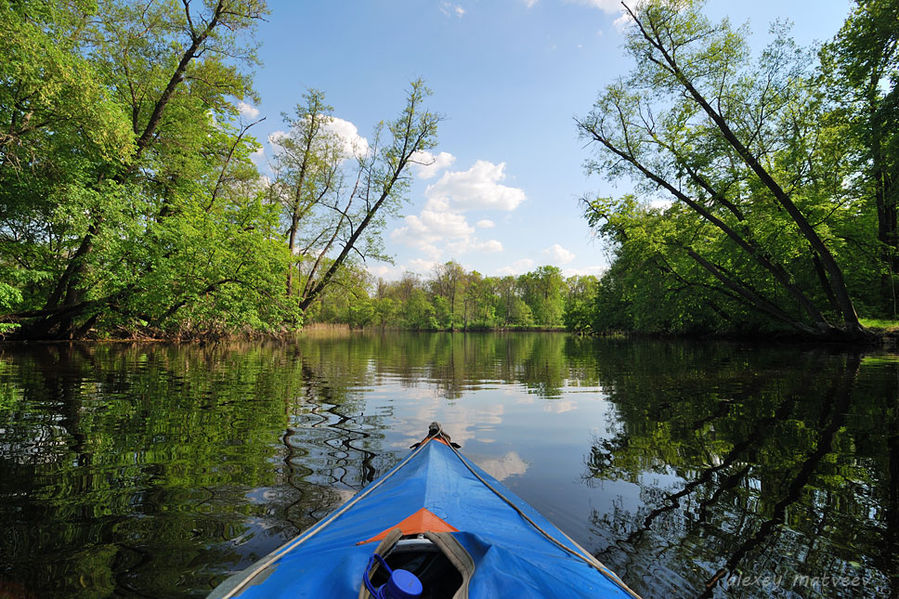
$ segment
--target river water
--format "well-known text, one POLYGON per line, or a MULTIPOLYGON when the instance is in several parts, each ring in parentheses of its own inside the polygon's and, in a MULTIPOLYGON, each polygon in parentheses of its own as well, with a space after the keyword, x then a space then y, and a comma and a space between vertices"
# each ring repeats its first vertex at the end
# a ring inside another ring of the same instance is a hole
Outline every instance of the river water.
POLYGON ((300 336, 295 342, 185 346, 134 344, 2 346, 0 359, 0 598, 201 597, 232 571, 243 568, 321 518, 397 462, 437 419, 465 453, 582 544, 645 597, 899 597, 899 357, 881 353, 846 353, 832 349, 582 338, 556 333, 464 334, 346 334, 300 336))

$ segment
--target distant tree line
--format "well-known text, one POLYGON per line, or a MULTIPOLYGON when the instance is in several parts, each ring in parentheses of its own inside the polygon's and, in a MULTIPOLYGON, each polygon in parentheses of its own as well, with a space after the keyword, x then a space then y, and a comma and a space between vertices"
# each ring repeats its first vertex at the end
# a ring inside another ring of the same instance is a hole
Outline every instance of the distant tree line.
POLYGON ((374 280, 362 270, 357 270, 354 276, 346 277, 328 293, 322 295, 310 307, 309 317, 312 322, 342 323, 357 328, 397 328, 415 330, 484 330, 518 328, 582 328, 590 323, 588 317, 597 283, 597 278, 592 275, 564 277, 560 269, 554 266, 541 266, 530 272, 516 276, 484 276, 476 271, 467 271, 454 260, 437 266, 427 278, 407 271, 398 281, 374 280))

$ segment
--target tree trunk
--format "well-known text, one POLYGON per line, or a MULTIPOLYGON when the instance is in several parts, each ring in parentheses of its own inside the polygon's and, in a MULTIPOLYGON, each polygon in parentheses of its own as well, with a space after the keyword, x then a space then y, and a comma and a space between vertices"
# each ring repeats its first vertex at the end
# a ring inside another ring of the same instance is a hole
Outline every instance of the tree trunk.
MULTIPOLYGON (((876 96, 878 81, 872 81, 868 99, 869 147, 871 158, 871 175, 874 187, 874 195, 877 217, 878 232, 877 237, 880 244, 879 256, 884 270, 881 276, 881 300, 883 312, 896 316, 895 294, 893 277, 899 269, 899 233, 897 233, 897 212, 895 200, 888 191, 888 176, 883 153, 883 131, 878 112, 876 96)), ((879 75, 879 71, 875 71, 873 76, 879 75)))

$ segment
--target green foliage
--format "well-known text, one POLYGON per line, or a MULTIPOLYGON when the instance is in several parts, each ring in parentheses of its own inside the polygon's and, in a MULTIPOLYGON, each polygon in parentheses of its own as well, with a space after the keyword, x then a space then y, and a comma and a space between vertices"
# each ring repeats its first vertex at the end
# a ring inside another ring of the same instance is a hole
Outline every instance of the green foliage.
POLYGON ((0 312, 20 311, 30 316, 16 316, 34 336, 68 336, 84 334, 89 326, 105 332, 168 331, 278 327, 290 315, 278 299, 274 276, 282 270, 286 254, 275 238, 276 218, 262 200, 258 174, 249 157, 258 145, 236 121, 235 100, 254 96, 246 67, 255 63, 254 48, 244 40, 266 7, 255 0, 202 6, 105 0, 98 2, 0 2, 0 122, 0 168, 0 271, 7 274, 0 312))
POLYGON ((528 327, 537 324, 534 318, 533 311, 529 305, 520 297, 514 297, 512 305, 507 321, 509 325, 520 327, 528 327))
POLYGON ((599 282, 593 275, 571 277, 565 282, 568 292, 564 305, 562 320, 566 328, 573 331, 590 331, 596 318, 594 300, 599 282))
POLYGON ((0 310, 9 310, 13 308, 22 301, 22 295, 19 289, 0 281, 0 310))
POLYGON ((485 278, 477 271, 473 271, 466 276, 467 284, 463 296, 463 306, 464 310, 463 319, 466 329, 489 329, 495 326, 497 322, 496 310, 495 279, 485 278))
POLYGON ((533 321, 542 325, 552 326, 561 324, 563 308, 562 300, 564 280, 559 267, 549 266, 541 266, 534 271, 521 275, 518 280, 518 286, 522 299, 532 313, 533 321))
POLYGON ((435 330, 441 326, 437 320, 435 307, 429 300, 425 292, 420 289, 414 289, 406 303, 406 309, 401 312, 405 315, 402 324, 409 328, 421 330, 435 330))
POLYGON ((421 81, 413 81, 398 119, 378 127, 368 150, 347 154, 330 124, 333 117, 321 91, 310 91, 287 123, 291 133, 279 141, 274 184, 262 179, 250 157, 260 146, 240 117, 236 102, 256 98, 250 74, 257 61, 252 29, 267 10, 262 0, 193 3, 163 2, 137 3, 129 0, 0 2, 0 188, 0 320, 6 333, 20 324, 22 336, 71 338, 87 335, 136 335, 197 336, 293 328, 316 313, 338 317, 354 326, 365 326, 384 316, 362 290, 353 302, 322 303, 329 287, 352 289, 365 285, 349 255, 387 260, 381 236, 388 217, 401 205, 409 184, 408 164, 412 153, 434 147, 438 117, 422 106, 429 92, 421 81))
POLYGON ((451 261, 435 268, 432 279, 424 280, 408 272, 398 281, 372 283, 363 270, 358 269, 352 281, 344 279, 342 283, 327 291, 308 313, 311 322, 343 323, 355 327, 397 328, 419 330, 487 330, 499 328, 560 328, 563 324, 571 329, 580 329, 593 311, 592 291, 597 285, 595 277, 573 277, 564 280, 558 267, 543 266, 518 277, 484 277, 478 271, 467 272, 457 262, 451 261))
POLYGON ((454 261, 450 261, 435 268, 434 277, 431 282, 430 287, 433 298, 436 319, 440 328, 453 330, 462 324, 461 314, 464 303, 464 295, 468 286, 467 276, 461 265, 454 261))
POLYGON ((865 335, 855 309, 877 310, 877 289, 884 287, 876 257, 877 214, 855 183, 861 180, 857 146, 845 140, 852 125, 845 112, 828 95, 810 52, 796 47, 782 23, 772 26, 772 43, 754 60, 745 41, 747 32, 724 21, 712 24, 701 12, 702 3, 685 0, 658 0, 644 4, 634 16, 626 47, 635 64, 629 76, 606 87, 589 114, 578 121, 579 131, 597 150, 587 169, 611 179, 626 178, 636 183, 636 196, 584 199, 586 220, 615 252, 612 266, 599 285, 592 329, 607 330, 620 327, 655 332, 790 331, 812 336, 857 338, 865 335))
POLYGON ((866 327, 874 329, 880 329, 885 331, 894 332, 899 331, 899 320, 864 318, 860 320, 866 327))
MULTIPOLYGON (((411 184, 408 168, 414 153, 434 148, 440 117, 426 108, 424 102, 431 92, 420 78, 409 85, 403 110, 395 120, 377 125, 367 148, 356 147, 348 152, 344 149, 349 140, 340 139, 330 127, 333 118, 321 92, 310 90, 305 96, 306 104, 297 106, 295 118, 289 122, 290 132, 278 142, 282 151, 276 165, 278 178, 271 193, 284 207, 283 215, 290 252, 298 256, 301 284, 296 286, 300 311, 306 311, 334 281, 335 275, 344 267, 352 253, 362 259, 390 260, 384 250, 382 236, 388 217, 397 215, 411 184)), ((287 270, 287 294, 294 294, 293 268, 287 270)))
POLYGON ((897 315, 895 276, 899 267, 899 232, 897 228, 897 205, 899 201, 899 94, 896 87, 899 80, 899 7, 890 0, 859 0, 840 31, 820 52, 821 70, 818 82, 827 92, 832 108, 831 120, 840 127, 839 143, 850 149, 849 157, 856 175, 846 180, 853 196, 863 203, 866 222, 864 236, 856 234, 851 238, 854 244, 861 244, 868 258, 866 268, 869 280, 880 280, 863 296, 872 313, 892 317, 897 315), (876 238, 871 238, 871 231, 876 231, 876 238))
POLYGON ((58 175, 69 169, 79 171, 94 157, 120 163, 128 160, 133 150, 128 123, 121 106, 115 103, 96 64, 80 51, 90 40, 90 31, 84 24, 96 16, 98 8, 93 2, 5 2, 0 2, 0 54, 5 58, 0 64, 0 103, 4 133, 0 140, 0 162, 4 172, 40 166, 58 175))

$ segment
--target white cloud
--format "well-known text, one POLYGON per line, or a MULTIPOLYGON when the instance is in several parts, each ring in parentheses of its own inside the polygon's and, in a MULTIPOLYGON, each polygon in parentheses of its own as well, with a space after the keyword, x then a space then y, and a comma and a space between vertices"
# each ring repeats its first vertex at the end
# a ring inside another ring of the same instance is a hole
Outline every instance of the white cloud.
POLYGON ((352 122, 335 117, 331 117, 329 122, 323 127, 336 136, 340 142, 342 155, 348 158, 365 156, 369 151, 369 145, 367 139, 359 135, 357 127, 352 122))
POLYGON ((450 2, 442 2, 440 9, 443 14, 447 16, 455 16, 459 18, 462 18, 466 12, 464 8, 457 4, 454 4, 450 2))
POLYGON ((470 236, 474 231, 462 214, 445 211, 430 210, 426 208, 421 212, 420 216, 409 215, 405 219, 409 231, 421 239, 431 242, 446 238, 456 238, 470 236))
POLYGON ((566 0, 570 3, 578 4, 595 7, 607 13, 613 14, 619 12, 621 8, 620 0, 566 0))
POLYGON ((469 224, 463 214, 444 209, 430 209, 426 207, 419 215, 405 216, 404 225, 391 232, 391 238, 414 248, 430 262, 438 261, 445 253, 438 244, 443 247, 453 256, 471 252, 496 253, 503 251, 502 243, 495 239, 481 240, 474 236, 475 229, 469 224))
POLYGON ((543 250, 542 253, 550 258, 553 264, 563 265, 569 263, 574 260, 575 254, 558 244, 553 244, 553 245, 543 250))
MULTIPOLYGON (((357 127, 352 122, 336 117, 330 117, 328 122, 322 126, 324 132, 333 136, 337 141, 340 153, 345 159, 364 156, 370 151, 367 139, 359 135, 357 127)), ((288 132, 281 130, 277 130, 268 135, 268 141, 272 146, 273 151, 276 155, 279 150, 278 141, 288 136, 288 132)))
MULTIPOLYGON (((391 238, 416 249, 425 260, 438 261, 448 253, 453 257, 470 252, 495 253, 504 251, 502 243, 496 239, 480 240, 475 234, 475 229, 466 219, 463 212, 474 209, 513 210, 526 198, 523 190, 499 184, 505 177, 505 165, 479 160, 467 171, 445 171, 438 181, 428 186, 425 191, 426 203, 420 214, 406 216, 402 225, 391 233, 391 238)), ((450 153, 442 152, 435 156, 426 152, 421 152, 415 158, 427 165, 419 168, 419 177, 427 178, 449 167, 455 159, 450 153)), ((495 228, 494 220, 482 219, 475 224, 478 229, 495 228)))
POLYGON ((532 259, 524 258, 511 263, 511 265, 503 267, 497 270, 497 273, 501 275, 518 275, 529 271, 535 264, 532 259))
POLYGON ((262 168, 264 166, 266 158, 264 148, 260 147, 250 154, 249 158, 258 168, 262 168))
POLYGON ((506 178, 504 171, 506 163, 494 164, 488 161, 478 160, 468 171, 448 171, 435 183, 428 186, 425 193, 431 206, 451 207, 461 211, 475 209, 494 209, 510 211, 516 209, 526 198, 524 190, 499 184, 506 178))
POLYGON ((378 264, 376 265, 372 264, 367 267, 368 272, 374 276, 389 281, 399 280, 402 274, 403 270, 399 267, 387 264, 378 264))
POLYGON ((426 273, 430 273, 437 266, 437 261, 433 260, 426 260, 418 258, 410 260, 409 264, 410 268, 413 272, 426 273))
MULTIPOLYGON (((621 4, 620 0, 566 0, 567 2, 577 4, 593 7, 599 9, 608 14, 616 14, 620 15, 614 20, 614 26, 620 31, 626 28, 632 21, 631 17, 624 9, 621 4)), ((636 11, 647 0, 631 0, 626 3, 630 9, 636 11)))
POLYGON ((604 265, 597 265, 595 266, 591 266, 580 268, 575 268, 569 267, 563 269, 563 276, 568 277, 577 275, 582 276, 591 275, 599 277, 609 268, 604 265))
POLYGON ((529 9, 536 5, 537 4, 539 0, 522 0, 526 7, 529 9))
POLYGON ((502 481, 512 476, 524 474, 527 470, 529 466, 516 452, 510 452, 501 457, 484 459, 478 461, 478 465, 496 479, 502 481))
POLYGON ((484 253, 498 253, 503 251, 502 243, 497 240, 492 240, 482 241, 469 237, 455 242, 451 242, 447 246, 450 251, 453 255, 468 253, 474 251, 484 253))
POLYGON ((476 249, 479 251, 493 253, 498 253, 503 251, 503 247, 501 243, 497 240, 490 240, 477 244, 476 249))
POLYGON ((254 119, 259 116, 260 112, 257 108, 250 104, 242 101, 239 101, 237 105, 238 110, 241 115, 245 117, 250 119, 254 119))
POLYGON ((456 158, 451 154, 447 152, 441 152, 435 156, 429 152, 425 151, 416 151, 410 158, 418 178, 423 179, 430 179, 453 164, 456 158))
POLYGON ((622 12, 619 17, 614 20, 613 24, 617 31, 624 31, 629 24, 633 21, 632 17, 626 12, 622 12))
POLYGON ((278 141, 288 136, 288 133, 282 130, 276 130, 269 134, 268 138, 268 142, 273 145, 276 145, 278 141))

